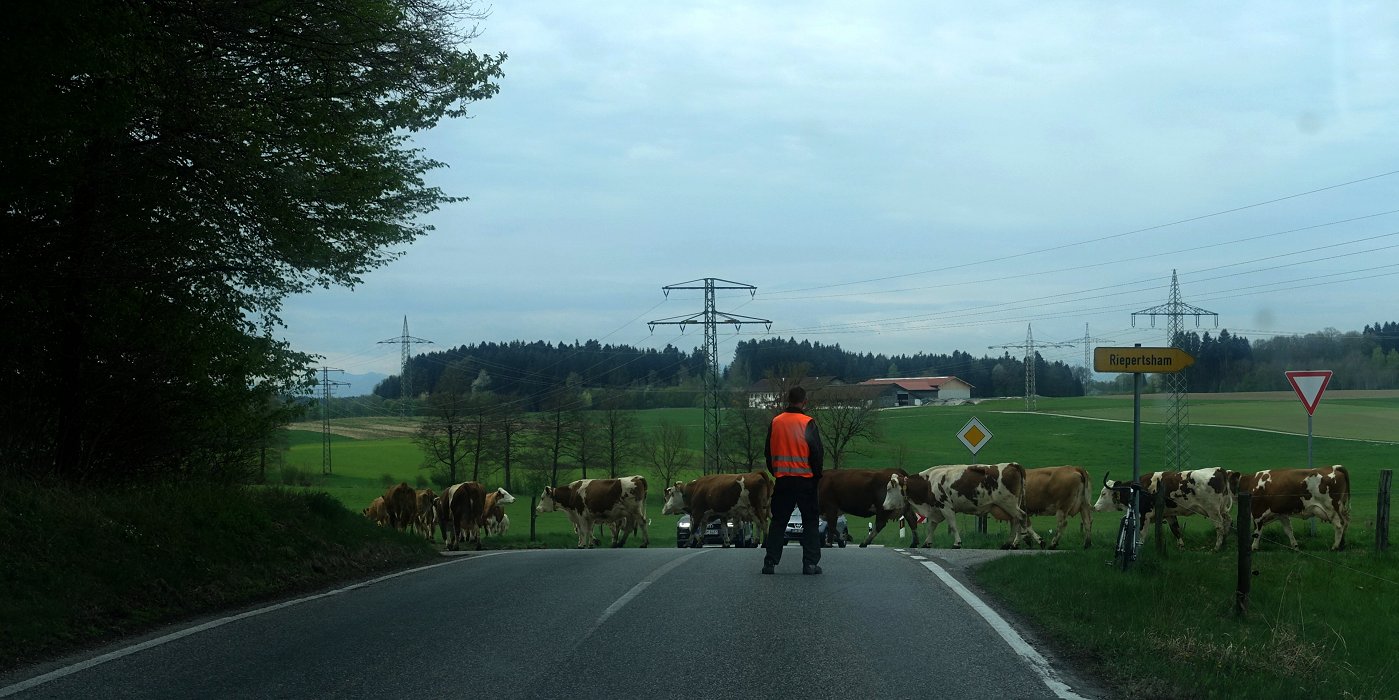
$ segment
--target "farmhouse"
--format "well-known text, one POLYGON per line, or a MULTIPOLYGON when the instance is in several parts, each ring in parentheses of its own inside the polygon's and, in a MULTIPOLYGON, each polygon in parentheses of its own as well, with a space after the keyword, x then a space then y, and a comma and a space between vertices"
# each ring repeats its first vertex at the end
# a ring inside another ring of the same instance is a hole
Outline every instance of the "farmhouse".
POLYGON ((766 378, 758 381, 751 385, 747 391, 748 403, 749 408, 768 408, 781 409, 785 404, 785 392, 792 387, 800 386, 806 389, 809 394, 813 394, 820 389, 828 386, 842 384, 839 380, 833 377, 806 377, 793 380, 785 378, 773 379, 766 378))
POLYGON ((877 405, 881 407, 908 406, 915 406, 948 399, 970 399, 973 386, 954 376, 936 377, 886 378, 868 380, 859 384, 863 386, 875 386, 884 388, 877 397, 877 405))

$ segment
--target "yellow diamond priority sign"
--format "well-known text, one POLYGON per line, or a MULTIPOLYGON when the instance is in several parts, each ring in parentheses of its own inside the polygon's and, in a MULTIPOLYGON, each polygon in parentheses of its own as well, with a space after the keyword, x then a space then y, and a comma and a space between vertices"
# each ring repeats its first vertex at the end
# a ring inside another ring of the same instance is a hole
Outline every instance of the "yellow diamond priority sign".
POLYGON ((992 433, 974 417, 957 433, 958 439, 975 455, 992 437, 992 433))

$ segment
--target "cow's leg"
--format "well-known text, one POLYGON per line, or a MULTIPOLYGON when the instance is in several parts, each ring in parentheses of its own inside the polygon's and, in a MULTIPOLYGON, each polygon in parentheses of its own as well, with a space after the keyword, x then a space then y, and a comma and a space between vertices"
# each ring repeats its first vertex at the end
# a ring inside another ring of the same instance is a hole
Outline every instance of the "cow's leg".
MULTIPOLYGON (((933 536, 937 526, 941 521, 940 511, 935 510, 925 516, 925 528, 923 542, 923 548, 931 548, 933 545, 933 536)), ((918 514, 914 514, 915 521, 918 514)))
MULTIPOLYGON (((862 548, 868 547, 890 519, 884 511, 877 511, 875 518, 875 526, 869 533, 859 546, 862 548)), ((826 515, 828 533, 834 529, 837 525, 838 512, 833 512, 826 515)))
POLYGON ((646 548, 649 544, 649 523, 644 511, 643 509, 637 516, 637 522, 640 528, 642 539, 641 547, 646 548))
POLYGON ((948 527, 953 535, 954 540, 952 545, 954 549, 960 549, 962 545, 962 540, 959 527, 957 523, 955 512, 950 512, 944 509, 937 509, 929 516, 928 521, 931 529, 935 517, 948 523, 948 527))
POLYGON ((1283 529, 1289 541, 1290 545, 1293 549, 1299 549, 1299 545, 1296 539, 1292 528, 1290 515, 1281 515, 1278 519, 1280 520, 1283 529))
POLYGON ((707 527, 707 523, 709 516, 709 510, 705 510, 695 509, 692 515, 692 519, 691 538, 689 546, 693 548, 702 548, 704 543, 704 533, 707 527))
POLYGON ((1175 538, 1178 549, 1184 549, 1185 545, 1183 538, 1182 530, 1177 516, 1170 516, 1167 520, 1172 533, 1175 538))
POLYGON ((1066 527, 1068 519, 1068 512, 1061 508, 1056 511, 1056 525, 1054 537, 1048 544, 1049 549, 1057 549, 1063 533, 1066 527))
POLYGON ((1087 549, 1091 548, 1092 524, 1092 507, 1080 507, 1080 527, 1084 540, 1083 547, 1087 549))
MULTIPOLYGON (((1021 509, 1019 512, 1020 521, 1023 526, 1025 534, 1030 541, 1037 545, 1040 549, 1044 549, 1046 543, 1033 528, 1029 514, 1021 509)), ((1063 531, 1061 526, 1060 531, 1063 531)))
POLYGON ((1334 533, 1333 544, 1331 548, 1332 551, 1341 551, 1344 547, 1344 535, 1347 528, 1346 518, 1339 512, 1335 512, 1330 520, 1334 533))
POLYGON ((1226 513, 1221 514, 1217 514, 1214 523, 1217 536, 1214 551, 1220 551, 1228 534, 1229 528, 1229 520, 1226 513))

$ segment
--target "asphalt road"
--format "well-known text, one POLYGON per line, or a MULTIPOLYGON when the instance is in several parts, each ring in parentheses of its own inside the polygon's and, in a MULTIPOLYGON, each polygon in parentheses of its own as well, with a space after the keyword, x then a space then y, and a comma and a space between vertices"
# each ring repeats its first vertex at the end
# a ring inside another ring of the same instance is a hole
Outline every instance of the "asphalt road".
MULTIPOLYGON (((551 550, 471 554, 437 566, 210 626, 132 653, 114 647, 87 655, 125 654, 18 692, 22 698, 382 698, 386 697, 597 698, 721 697, 726 698, 1056 698, 1040 673, 925 564, 900 551, 880 548, 826 549, 822 576, 800 576, 800 551, 790 545, 776 576, 760 576, 761 550, 700 549, 551 550)), ((1083 686, 1049 657, 1050 672, 1081 694, 1083 686)), ((0 694, 24 679, 21 675, 0 680, 0 694)))

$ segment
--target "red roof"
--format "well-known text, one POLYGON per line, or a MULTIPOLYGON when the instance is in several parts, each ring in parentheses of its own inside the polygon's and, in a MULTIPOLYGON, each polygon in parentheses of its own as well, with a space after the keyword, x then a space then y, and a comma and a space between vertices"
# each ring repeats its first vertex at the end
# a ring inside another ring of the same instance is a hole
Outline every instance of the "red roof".
POLYGON ((872 379, 859 383, 863 385, 896 385, 906 390, 913 391, 930 391, 939 389, 942 385, 954 380, 970 386, 970 384, 953 376, 935 377, 893 378, 872 379))

